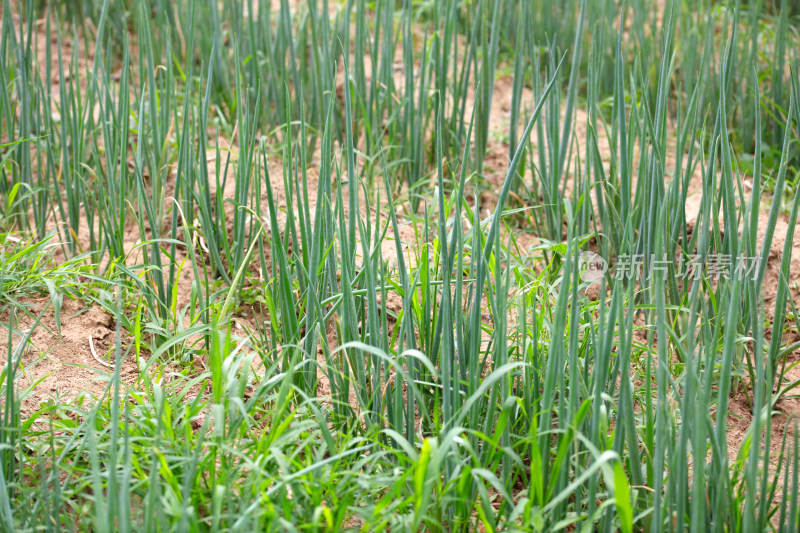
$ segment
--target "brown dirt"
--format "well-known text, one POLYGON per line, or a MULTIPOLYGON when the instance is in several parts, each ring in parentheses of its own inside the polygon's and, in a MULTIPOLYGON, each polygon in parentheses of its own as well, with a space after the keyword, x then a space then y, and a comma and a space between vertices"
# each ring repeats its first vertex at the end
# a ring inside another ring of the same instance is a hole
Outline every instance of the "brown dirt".
MULTIPOLYGON (((17 328, 21 333, 33 326, 39 313, 46 308, 40 323, 33 331, 30 344, 23 350, 19 382, 23 417, 29 417, 51 398, 61 403, 77 405, 79 396, 85 396, 91 402, 101 396, 108 386, 112 369, 98 362, 92 354, 88 338, 92 338, 97 357, 108 363, 113 363, 116 338, 116 326, 112 315, 97 304, 88 304, 75 300, 65 300, 61 312, 61 333, 58 332, 54 309, 48 297, 24 301, 31 316, 18 316, 17 328)), ((122 383, 130 385, 135 383, 138 373, 134 354, 129 352, 130 342, 126 335, 122 340, 123 360, 120 372, 122 383)), ((5 328, 0 331, 0 344, 6 346, 8 342, 8 332, 5 328)), ((11 337, 15 350, 22 337, 16 334, 11 337)), ((7 310, 0 318, 5 324, 10 318, 7 310)))

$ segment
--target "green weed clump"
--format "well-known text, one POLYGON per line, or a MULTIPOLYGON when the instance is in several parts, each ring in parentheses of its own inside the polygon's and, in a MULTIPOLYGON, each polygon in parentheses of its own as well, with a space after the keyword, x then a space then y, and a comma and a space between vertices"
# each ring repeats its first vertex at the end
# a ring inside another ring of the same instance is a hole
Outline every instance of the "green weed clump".
POLYGON ((574 0, 558 4, 483 0, 477 2, 105 0, 50 2, 2 0, 0 33, 0 332, 6 356, 0 376, 0 530, 9 531, 503 530, 508 531, 794 531, 800 528, 800 444, 794 420, 784 421, 777 402, 794 400, 798 328, 791 257, 799 203, 797 162, 800 112, 796 16, 785 1, 718 2, 574 0), (31 339, 45 328, 56 343, 71 320, 60 313, 65 297, 106 308, 115 337, 91 397, 39 399, 36 361, 50 350, 31 339), (588 253, 597 254, 613 268, 587 278, 588 253))

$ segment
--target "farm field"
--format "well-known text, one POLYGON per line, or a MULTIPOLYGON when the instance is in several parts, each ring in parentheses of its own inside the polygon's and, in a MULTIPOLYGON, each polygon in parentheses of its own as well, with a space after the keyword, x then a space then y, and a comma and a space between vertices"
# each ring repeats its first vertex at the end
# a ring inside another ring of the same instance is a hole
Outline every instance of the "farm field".
POLYGON ((800 203, 800 9, 792 0, 564 0, 558 3, 497 0, 0 0, 0 531, 542 531, 800 531, 800 237, 795 239, 800 203))

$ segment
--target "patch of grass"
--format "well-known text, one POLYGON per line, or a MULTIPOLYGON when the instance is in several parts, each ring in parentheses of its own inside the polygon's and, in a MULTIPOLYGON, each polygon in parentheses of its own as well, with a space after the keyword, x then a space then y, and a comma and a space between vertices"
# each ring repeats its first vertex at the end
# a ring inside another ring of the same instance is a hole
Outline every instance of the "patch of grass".
POLYGON ((798 207, 796 162, 800 96, 789 10, 778 10, 770 33, 758 6, 665 4, 578 0, 558 6, 489 0, 470 2, 268 2, 120 1, 51 4, 35 18, 36 3, 4 0, 0 39, 0 316, 7 341, 0 390, 0 522, 4 531, 47 529, 112 531, 395 530, 789 530, 800 527, 797 432, 775 422, 778 400, 793 401, 796 320, 791 263, 798 207), (37 380, 28 349, 32 332, 17 327, 29 299, 42 294, 59 310, 63 298, 86 298, 101 303, 115 329, 105 390, 96 401, 54 398, 22 414, 21 375, 37 380), (591 250, 614 268, 587 280, 584 259, 591 250), (485 190, 498 153, 507 169, 498 190, 485 190), (690 259, 703 266, 696 276, 680 272, 690 259), (742 276, 738 260, 758 261, 742 276), (728 276, 714 272, 727 257, 728 276), (123 372, 133 358, 135 377, 123 372))

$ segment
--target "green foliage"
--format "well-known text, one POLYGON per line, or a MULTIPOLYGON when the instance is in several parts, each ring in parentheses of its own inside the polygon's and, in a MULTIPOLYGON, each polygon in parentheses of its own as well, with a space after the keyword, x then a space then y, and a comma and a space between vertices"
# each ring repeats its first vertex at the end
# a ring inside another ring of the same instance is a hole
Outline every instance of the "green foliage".
POLYGON ((796 314, 789 278, 798 205, 796 160, 800 101, 794 21, 787 5, 668 2, 662 13, 646 0, 543 2, 405 2, 130 1, 3 2, 0 45, 0 309, 6 357, 0 387, 0 520, 3 530, 191 531, 402 530, 760 531, 798 528, 798 436, 773 443, 775 404, 792 390, 784 335, 796 314), (64 297, 89 297, 116 292, 102 299, 116 326, 114 363, 98 398, 48 402, 23 413, 19 389, 33 330, 17 329, 31 296, 46 293, 57 314, 64 297), (670 258, 661 269, 645 263, 640 281, 604 274, 592 299, 580 265, 588 249, 620 267, 627 256, 670 258), (679 276, 678 260, 763 256, 750 277, 679 276), (731 396, 746 395, 753 417, 737 454, 728 447, 731 396), (779 220, 787 223, 773 308, 765 304, 766 268, 779 220), (494 138, 498 76, 511 72, 507 131, 494 138), (503 176, 488 211, 481 201, 501 139, 503 176), (136 358, 140 375, 132 385, 119 374, 125 358, 136 358), (522 223, 528 221, 539 244, 524 245, 522 223), (697 212, 686 212, 691 196, 699 197, 697 212))

